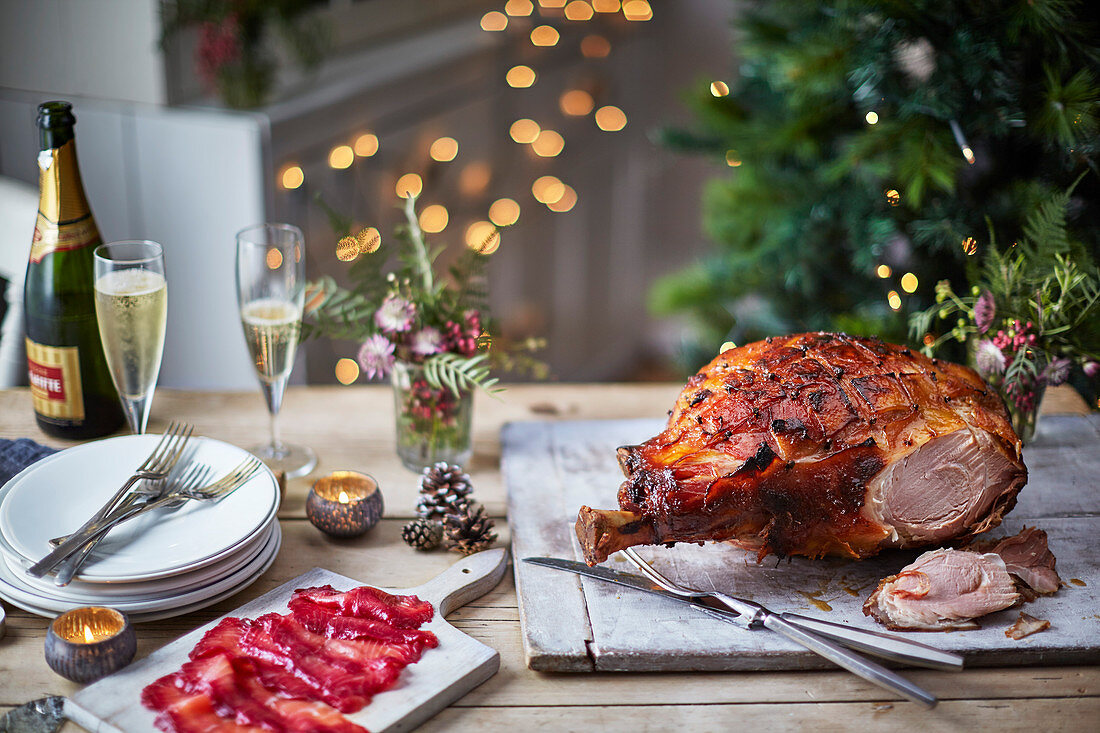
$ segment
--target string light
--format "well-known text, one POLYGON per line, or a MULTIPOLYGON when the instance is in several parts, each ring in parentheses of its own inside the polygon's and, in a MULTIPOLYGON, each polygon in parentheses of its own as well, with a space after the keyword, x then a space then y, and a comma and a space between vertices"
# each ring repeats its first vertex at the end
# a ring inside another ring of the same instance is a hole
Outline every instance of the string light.
POLYGON ((508 23, 508 19, 506 15, 498 11, 489 11, 482 17, 480 25, 483 30, 493 32, 497 32, 506 30, 508 23))
POLYGON ((584 0, 571 0, 565 7, 564 12, 566 19, 572 21, 586 21, 592 19, 594 12, 592 6, 584 0))
POLYGON ((893 189, 885 190, 885 197, 888 203, 892 206, 897 206, 900 202, 900 194, 897 190, 893 189))
POLYGON ((888 294, 887 298, 890 308, 895 311, 900 310, 902 302, 900 295, 895 291, 891 290, 888 294))
POLYGON ((552 130, 542 130, 532 144, 532 149, 539 157, 554 157, 560 154, 564 147, 564 140, 560 134, 552 130))
POLYGON ((448 162, 454 160, 458 152, 458 143, 453 137, 441 137, 434 141, 430 147, 429 154, 433 160, 441 162, 448 162))
POLYGON ((381 242, 381 236, 379 230, 374 227, 368 227, 361 230, 356 236, 359 254, 367 254, 375 252, 379 249, 381 242))
POLYGON ((490 221, 476 221, 468 226, 465 233, 465 240, 467 247, 483 255, 490 255, 500 247, 500 235, 498 230, 490 221))
POLYGON ((599 128, 604 131, 613 132, 622 130, 627 125, 627 119, 625 114, 620 108, 609 105, 602 107, 596 111, 595 118, 596 123, 599 128))
POLYGON ((892 273, 891 268, 887 265, 881 264, 877 266, 876 271, 877 276, 882 279, 886 279, 890 277, 892 273))
POLYGON ((874 111, 869 111, 865 116, 866 122, 870 125, 875 125, 879 120, 879 115, 874 111))
POLYGON ((499 227, 512 225, 516 223, 520 215, 520 207, 518 203, 512 199, 508 198, 503 198, 496 201, 490 206, 488 214, 491 222, 499 227))
POLYGON ((563 114, 571 116, 584 116, 590 113, 594 107, 594 101, 591 95, 587 91, 579 89, 575 89, 564 92, 559 100, 559 106, 563 114))
POLYGON ((531 15, 534 10, 531 0, 509 0, 505 5, 504 11, 507 15, 515 17, 522 17, 531 15))
POLYGON ((610 42, 603 36, 592 34, 582 39, 580 48, 582 55, 586 58, 605 58, 610 54, 611 48, 610 42))
POLYGON ((355 260, 359 255, 359 244, 356 237, 348 235, 343 237, 338 240, 336 248, 336 255, 338 260, 345 262, 349 262, 355 260))
POLYGON ((422 230, 428 233, 440 233, 446 228, 449 222, 449 215, 447 210, 444 206, 437 204, 426 206, 419 215, 419 223, 422 230))
POLYGON ((560 35, 556 29, 548 25, 540 25, 531 30, 530 37, 531 42, 534 46, 543 47, 548 47, 556 45, 560 39, 560 35))
POLYGON ((299 188, 304 182, 304 174, 302 168, 297 165, 290 165, 284 169, 280 177, 281 184, 284 189, 291 190, 299 188))
POLYGON ((527 118, 521 118, 513 123, 510 128, 510 135, 513 140, 518 143, 527 144, 534 142, 541 130, 537 122, 527 118))
POLYGON ((271 271, 278 270, 282 265, 284 260, 282 252, 278 249, 272 246, 267 252, 265 260, 267 266, 271 271))
POLYGON ((554 9, 558 9, 563 8, 566 4, 566 0, 539 0, 540 7, 554 9))
POLYGON ((548 175, 539 178, 535 180, 532 186, 532 193, 535 199, 539 202, 547 205, 558 202, 565 194, 565 186, 557 177, 548 175))
POLYGON ((615 13, 619 12, 621 5, 620 0, 592 0, 592 4, 594 11, 600 13, 615 13))
POLYGON ((333 148, 329 153, 328 162, 329 166, 334 169, 346 169, 350 167, 354 160, 354 153, 351 147, 347 145, 341 145, 333 148))
POLYGON ((962 154, 967 163, 971 165, 975 164, 975 157, 972 149, 969 145, 958 122, 952 118, 949 124, 956 142, 959 147, 962 154))
POLYGON ((725 160, 728 166, 733 167, 738 167, 742 165, 742 161, 739 157, 736 151, 731 149, 726 152, 725 160))
POLYGON ((904 274, 900 280, 900 284, 903 290, 908 293, 913 293, 917 290, 918 284, 918 277, 913 273, 909 272, 904 274))
POLYGON ((415 173, 408 173, 401 176, 398 180, 395 187, 396 194, 402 198, 407 198, 410 196, 417 196, 422 192, 423 184, 421 177, 415 173))
POLYGON ((338 382, 344 385, 349 385, 358 379, 360 372, 359 366, 355 360, 348 358, 340 358, 335 365, 335 376, 338 382))
POLYGON ((717 80, 710 83, 710 93, 715 97, 723 97, 728 95, 730 91, 728 85, 723 81, 717 80))
POLYGON ((967 237, 961 244, 963 252, 968 256, 973 256, 977 251, 977 241, 972 237, 967 237))
POLYGON ((379 139, 375 134, 369 133, 365 133, 356 138, 354 142, 353 147, 355 154, 360 157, 370 157, 376 154, 379 149, 379 139))
POLYGON ((459 178, 459 189, 462 194, 468 196, 475 196, 485 191, 491 181, 492 173, 489 164, 483 161, 475 161, 463 168, 459 178))
POLYGON ((537 75, 531 67, 524 65, 517 65, 508 70, 506 77, 506 81, 512 88, 527 88, 533 85, 537 79, 537 75))
POLYGON ((565 185, 563 195, 558 201, 547 205, 550 210, 559 213, 569 212, 574 207, 577 202, 577 195, 575 190, 569 185, 565 185))
POLYGON ((628 0, 622 4, 622 11, 625 18, 629 21, 649 21, 652 17, 652 8, 647 0, 628 0))

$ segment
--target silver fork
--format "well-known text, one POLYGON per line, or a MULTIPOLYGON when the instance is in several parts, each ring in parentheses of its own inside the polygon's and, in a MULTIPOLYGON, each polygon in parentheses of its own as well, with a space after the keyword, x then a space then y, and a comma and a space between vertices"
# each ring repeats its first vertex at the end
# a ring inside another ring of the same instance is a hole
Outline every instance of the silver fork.
POLYGON ((120 505, 132 487, 140 481, 162 481, 166 479, 181 457, 193 431, 193 427, 188 424, 173 421, 162 435, 160 440, 146 459, 127 480, 120 489, 91 516, 76 532, 50 540, 50 544, 56 547, 68 537, 78 532, 92 522, 101 519, 120 505))
POLYGON ((780 634, 870 682, 931 708, 937 704, 937 697, 888 669, 820 635, 796 625, 783 616, 772 612, 759 603, 738 598, 716 591, 702 591, 681 586, 662 575, 631 548, 620 551, 647 578, 671 593, 694 600, 710 599, 738 615, 731 617, 723 613, 723 619, 749 629, 763 627, 780 634))
MULTIPOLYGON (((208 465, 201 463, 190 463, 177 479, 164 479, 172 483, 163 485, 154 493, 136 490, 127 495, 122 501, 118 502, 117 511, 125 510, 140 504, 141 497, 152 497, 147 500, 169 493, 195 489, 208 480, 212 469, 208 465)), ((103 532, 90 539, 79 549, 63 560, 57 567, 55 584, 60 587, 67 586, 95 548, 105 537, 107 533, 103 532)), ((58 546, 65 541, 67 537, 59 538, 58 546)))
POLYGON ((53 552, 61 555, 63 559, 77 550, 86 542, 107 533, 115 526, 156 508, 181 506, 188 500, 210 501, 224 498, 248 481, 259 471, 264 464, 254 457, 250 457, 233 469, 222 478, 208 486, 196 489, 181 487, 144 503, 117 511, 92 524, 86 531, 79 535, 74 534, 53 552))

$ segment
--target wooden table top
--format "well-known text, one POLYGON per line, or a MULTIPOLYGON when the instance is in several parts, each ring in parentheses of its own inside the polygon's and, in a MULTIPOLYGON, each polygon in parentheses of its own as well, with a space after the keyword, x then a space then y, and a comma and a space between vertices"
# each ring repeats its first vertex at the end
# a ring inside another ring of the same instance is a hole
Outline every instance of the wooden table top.
MULTIPOLYGON (((501 731, 517 729, 639 731, 680 729, 702 731, 767 725, 776 729, 851 730, 1097 730, 1100 713, 1100 666, 971 669, 960 674, 907 670, 906 676, 937 694, 942 702, 931 713, 844 672, 585 674, 546 674, 529 671, 524 664, 515 588, 510 573, 495 591, 450 615, 455 626, 501 652, 501 670, 490 680, 423 725, 423 731, 501 731)), ((414 514, 418 477, 401 466, 394 452, 392 394, 386 386, 290 388, 280 418, 284 439, 312 446, 321 463, 311 476, 291 481, 280 515, 284 546, 271 568, 253 586, 223 602, 192 614, 137 626, 139 657, 316 566, 382 586, 413 586, 430 579, 458 558, 453 552, 417 553, 400 540, 400 527, 414 514), (323 536, 305 520, 304 503, 312 479, 337 468, 366 471, 378 479, 385 497, 385 520, 363 538, 340 541, 323 536)), ((660 416, 674 403, 680 384, 608 385, 527 385, 511 387, 500 402, 478 395, 474 419, 475 455, 468 468, 476 495, 497 520, 501 544, 509 542, 499 461, 499 429, 506 421, 538 419, 617 419, 660 416)), ((157 433, 171 418, 193 422, 199 433, 245 447, 264 441, 269 424, 259 391, 238 393, 157 391, 149 430, 157 433)), ((54 674, 44 662, 43 647, 48 621, 5 603, 8 630, 0 642, 0 711, 43 696, 73 694, 79 687, 54 674)), ((59 448, 72 444, 45 436, 36 428, 27 390, 0 390, 0 438, 28 437, 59 448)), ((1050 389, 1044 412, 1082 412, 1085 405, 1073 394, 1050 389)), ((69 722, 63 731, 81 730, 69 722)))

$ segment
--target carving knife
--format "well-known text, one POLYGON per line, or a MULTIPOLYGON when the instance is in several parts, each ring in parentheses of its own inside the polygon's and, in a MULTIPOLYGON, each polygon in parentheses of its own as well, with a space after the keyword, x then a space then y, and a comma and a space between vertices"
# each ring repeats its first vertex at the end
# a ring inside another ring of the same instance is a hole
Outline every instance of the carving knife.
MULTIPOLYGON (((879 632, 865 630, 850 626, 790 613, 777 613, 779 617, 797 627, 828 638, 851 649, 867 653, 895 662, 945 671, 962 671, 964 661, 961 655, 943 651, 921 643, 879 632)), ((527 557, 524 562, 574 573, 631 588, 692 606, 712 617, 745 628, 736 612, 712 607, 699 602, 681 597, 656 587, 643 577, 599 566, 590 567, 584 563, 566 559, 543 557, 527 557)))

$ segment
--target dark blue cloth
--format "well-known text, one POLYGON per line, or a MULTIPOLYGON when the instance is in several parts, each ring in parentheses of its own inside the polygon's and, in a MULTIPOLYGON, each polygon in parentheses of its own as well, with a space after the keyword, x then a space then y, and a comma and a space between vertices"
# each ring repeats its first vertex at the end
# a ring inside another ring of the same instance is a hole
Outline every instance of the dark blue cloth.
POLYGON ((52 448, 39 444, 29 438, 21 438, 13 440, 0 439, 0 487, 26 467, 57 451, 52 448))

